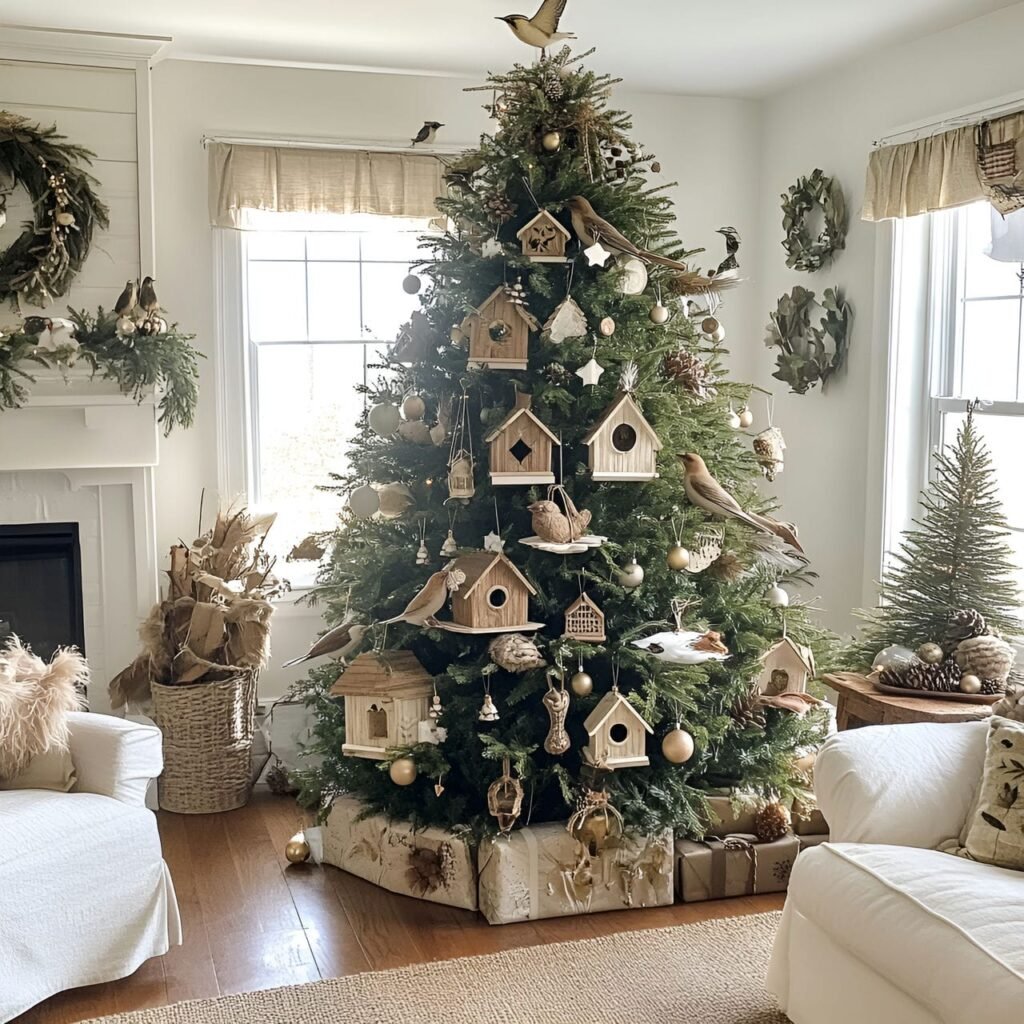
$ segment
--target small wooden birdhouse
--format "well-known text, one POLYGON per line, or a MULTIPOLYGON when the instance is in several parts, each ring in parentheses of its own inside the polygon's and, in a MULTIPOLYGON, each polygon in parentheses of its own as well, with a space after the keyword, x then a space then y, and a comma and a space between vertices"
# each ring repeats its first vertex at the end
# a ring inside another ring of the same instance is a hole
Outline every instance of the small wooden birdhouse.
POLYGON ((330 695, 344 697, 345 738, 342 749, 344 755, 384 760, 388 748, 410 745, 418 741, 419 721, 427 720, 430 700, 433 693, 433 680, 411 651, 364 652, 354 660, 332 686, 330 695))
POLYGON ((483 551, 460 556, 451 566, 453 572, 462 572, 466 578, 451 595, 452 623, 438 621, 438 625, 451 631, 476 634, 510 632, 539 629, 543 624, 528 622, 528 598, 536 594, 535 589, 510 560, 501 552, 483 551))
POLYGON ((540 324, 520 302, 502 286, 498 286, 489 297, 462 322, 461 330, 469 339, 468 367, 487 367, 510 370, 524 370, 527 366, 530 331, 540 331, 540 324))
POLYGON ((551 262, 562 263, 566 262, 566 246, 571 237, 569 231, 553 216, 547 210, 542 210, 516 233, 521 243, 522 254, 534 262, 551 262))
POLYGON ((484 439, 490 445, 490 477, 492 485, 526 485, 555 483, 552 465, 553 446, 558 444, 558 439, 531 410, 531 395, 517 391, 515 409, 484 439))
POLYGON ((622 694, 613 689, 604 696, 583 723, 589 738, 582 755, 589 763, 610 769, 647 766, 650 762, 645 752, 646 734, 654 733, 652 728, 622 694))
POLYGON ((604 613, 585 592, 567 608, 564 616, 565 626, 563 636, 569 638, 587 642, 603 642, 606 638, 604 613))
POLYGON ((632 395, 628 392, 620 390, 613 401, 582 440, 589 448, 589 465, 594 481, 639 481, 657 478, 656 459, 662 445, 654 430, 646 420, 632 395))
POLYGON ((766 696, 775 696, 788 692, 805 693, 808 681, 815 675, 815 666, 812 650, 795 642, 788 637, 784 637, 770 648, 761 658, 761 669, 757 681, 757 691, 766 696))
POLYGON ((474 467, 472 457, 467 451, 461 450, 454 457, 449 467, 448 476, 448 489, 450 497, 467 499, 473 497, 475 491, 474 476, 474 467))

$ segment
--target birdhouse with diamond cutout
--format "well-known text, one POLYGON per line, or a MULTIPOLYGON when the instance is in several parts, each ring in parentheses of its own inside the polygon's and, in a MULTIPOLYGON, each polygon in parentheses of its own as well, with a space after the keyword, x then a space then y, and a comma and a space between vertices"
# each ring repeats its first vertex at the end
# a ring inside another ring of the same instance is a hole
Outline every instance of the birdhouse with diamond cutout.
POLYGON ((587 717, 583 725, 590 739, 583 749, 583 756, 586 762, 612 770, 627 767, 642 767, 650 764, 646 752, 646 734, 653 734, 653 729, 633 706, 616 688, 606 694, 587 717))
POLYGON ((555 480, 552 468, 552 453, 559 440, 531 410, 532 397, 527 393, 517 392, 515 408, 485 439, 489 446, 489 472, 492 485, 522 485, 553 484, 555 480))
POLYGON ((466 317, 459 328, 469 340, 468 368, 483 367, 510 370, 525 370, 527 366, 530 331, 540 331, 540 324, 525 307, 520 294, 499 285, 483 303, 466 317))
POLYGON ((433 679, 411 651, 365 652, 354 659, 332 686, 330 695, 344 697, 345 739, 342 748, 343 755, 384 760, 388 748, 412 745, 418 742, 419 723, 428 719, 429 704, 433 693, 433 679))
POLYGON ((516 233, 521 244, 522 254, 533 262, 563 263, 567 261, 566 246, 571 237, 570 233, 555 217, 546 210, 542 210, 516 233))
POLYGON ((813 653, 809 648, 794 642, 790 637, 783 637, 761 657, 761 666, 756 685, 757 691, 766 696, 777 696, 783 693, 792 692, 802 693, 806 692, 808 681, 815 676, 815 666, 813 653))
POLYGON ((594 601, 584 593, 566 609, 564 617, 565 624, 563 637, 581 641, 600 643, 606 640, 604 614, 594 601))
POLYGON ((583 438, 583 442, 588 448, 588 459, 593 479, 597 481, 643 481, 659 477, 656 466, 657 454, 663 447, 653 428, 645 419, 629 388, 621 388, 613 401, 604 411, 597 422, 583 438))

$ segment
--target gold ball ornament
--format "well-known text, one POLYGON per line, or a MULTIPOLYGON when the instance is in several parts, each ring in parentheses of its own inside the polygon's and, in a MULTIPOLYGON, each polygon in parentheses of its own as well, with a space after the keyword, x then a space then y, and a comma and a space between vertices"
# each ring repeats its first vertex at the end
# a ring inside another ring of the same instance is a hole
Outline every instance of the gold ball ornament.
POLYGON ((790 833, 792 825, 790 810, 776 801, 768 804, 759 811, 755 817, 754 830, 757 838, 763 842, 773 842, 790 833))
POLYGON ((584 671, 579 671, 571 677, 570 685, 573 693, 580 697, 585 697, 590 695, 593 689, 593 681, 591 676, 584 671))
POLYGON ((420 420, 424 417, 426 409, 426 405, 422 397, 418 395, 409 395, 404 399, 401 412, 407 421, 416 421, 420 420))
POLYGON ((606 337, 610 337, 614 334, 616 327, 613 317, 607 316, 600 321, 598 328, 602 336, 606 337))
POLYGON ((944 652, 939 644, 932 642, 928 642, 921 645, 916 652, 919 659, 927 664, 938 664, 943 660, 944 652))
POLYGON ((400 786, 407 786, 413 783, 417 776, 417 771, 415 763, 410 757, 401 757, 392 762, 389 767, 389 774, 393 783, 400 786))
POLYGON ((633 557, 619 569, 617 575, 618 581, 625 589, 634 589, 640 586, 644 579, 644 570, 633 557))
POLYGON ((682 764, 688 761, 693 755, 695 747, 692 735, 682 728, 677 722, 673 729, 668 732, 663 739, 661 746, 662 752, 667 760, 675 764, 682 764))
POLYGON ((976 694, 980 692, 982 688, 982 681, 977 675, 971 674, 964 674, 959 681, 959 687, 960 691, 966 694, 976 694))
POLYGON ((457 346, 463 344, 466 340, 466 336, 460 325, 456 324, 451 327, 449 333, 450 341, 457 346))
POLYGON ((285 856, 288 862, 292 864, 300 864, 306 862, 310 856, 310 848, 308 843, 305 839, 303 832, 298 832, 289 839, 285 846, 285 856))
POLYGON ((679 544, 675 544, 669 551, 666 557, 666 562, 669 568, 675 571, 681 571, 686 569, 690 563, 690 555, 687 549, 679 544))
POLYGON ((377 490, 368 484, 364 484, 352 491, 349 497, 348 505, 353 515, 361 519, 368 519, 380 509, 380 496, 377 490))
POLYGON ((549 152, 557 151, 561 145, 561 134, 557 131, 549 131, 543 135, 541 142, 544 149, 549 152))
POLYGON ((747 430, 753 423, 754 417, 752 412, 747 405, 740 410, 739 415, 740 427, 747 430))
POLYGON ((658 302, 649 310, 649 317, 652 323, 659 325, 664 325, 669 320, 669 310, 662 303, 658 302))
POLYGON ((422 286, 422 280, 416 275, 411 273, 403 279, 402 286, 404 292, 410 295, 418 294, 422 286))
POLYGON ((368 425, 373 432, 382 437, 389 437, 397 431, 400 423, 400 416, 398 407, 390 402, 384 402, 372 406, 368 414, 368 425))

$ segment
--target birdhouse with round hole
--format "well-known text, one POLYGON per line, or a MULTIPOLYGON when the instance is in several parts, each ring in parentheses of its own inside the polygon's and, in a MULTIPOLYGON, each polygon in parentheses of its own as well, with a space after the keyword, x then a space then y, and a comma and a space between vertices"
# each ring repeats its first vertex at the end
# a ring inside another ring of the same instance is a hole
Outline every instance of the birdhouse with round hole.
POLYGON ((570 233, 555 217, 546 210, 542 210, 516 233, 521 245, 522 255, 534 262, 563 263, 567 261, 566 246, 571 237, 570 233))
POLYGON ((418 742, 419 723, 428 719, 429 704, 433 693, 433 679, 411 651, 365 652, 355 658, 333 685, 329 694, 344 697, 345 741, 341 749, 344 755, 384 760, 388 748, 412 745, 418 742))
POLYGON ((583 438, 583 442, 588 448, 588 460, 593 479, 597 481, 643 481, 659 477, 656 466, 657 454, 663 447, 653 428, 646 420, 631 393, 620 390, 613 401, 604 411, 597 422, 583 438))
POLYGON ((481 551, 459 556, 451 565, 451 572, 461 572, 465 578, 451 596, 452 621, 436 620, 436 625, 448 631, 473 634, 531 631, 541 628, 543 624, 528 621, 528 599, 536 594, 536 590, 508 557, 501 552, 481 551))
POLYGON ((515 408, 485 439, 489 446, 489 472, 492 485, 520 485, 553 484, 555 480, 552 468, 552 453, 559 440, 531 410, 531 395, 517 391, 515 408))
POLYGON ((587 717, 583 725, 590 739, 583 749, 584 760, 590 764, 609 769, 646 766, 650 763, 646 753, 646 735, 653 733, 653 729, 627 699, 618 690, 614 689, 606 694, 587 717))
POLYGON ((766 696, 777 696, 783 693, 792 692, 802 693, 806 692, 808 681, 815 676, 815 665, 812 651, 808 647, 798 644, 788 637, 783 637, 761 657, 761 666, 756 686, 758 692, 766 696))
POLYGON ((564 637, 581 641, 600 643, 606 640, 604 613, 587 594, 584 593, 566 609, 564 617, 564 637))
POLYGON ((527 368, 530 331, 540 331, 540 324, 530 313, 517 295, 503 286, 498 286, 483 303, 466 317, 459 328, 469 340, 468 368, 483 367, 510 370, 523 370, 527 368))

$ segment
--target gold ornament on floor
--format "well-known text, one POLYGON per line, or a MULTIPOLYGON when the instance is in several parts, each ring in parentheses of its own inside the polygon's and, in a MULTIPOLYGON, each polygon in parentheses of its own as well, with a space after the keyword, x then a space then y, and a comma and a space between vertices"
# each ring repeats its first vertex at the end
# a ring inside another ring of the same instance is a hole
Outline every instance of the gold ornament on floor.
POLYGON ((680 723, 676 722, 673 728, 664 737, 661 745, 662 753, 667 760, 675 764, 682 764, 688 761, 693 755, 695 747, 692 735, 681 727, 680 723))
POLYGON ((944 654, 940 645, 933 642, 926 642, 917 649, 917 657, 926 664, 936 665, 943 661, 944 654))
POLYGON ((304 833, 300 831, 293 835, 288 841, 285 846, 285 856, 288 862, 292 864, 299 864, 304 863, 309 859, 311 851, 308 843, 305 838, 304 833))
POLYGON ((412 758, 406 757, 400 757, 392 762, 389 767, 389 774, 392 782, 399 786, 407 786, 412 784, 417 777, 417 769, 415 763, 412 758))
POLYGON ((755 820, 755 832, 759 840, 763 842, 773 842, 789 834, 792 828, 792 824, 790 811, 783 804, 776 802, 770 802, 757 813, 755 820))
POLYGON ((508 834, 513 828, 521 813, 524 791, 520 780, 512 776, 510 758, 503 758, 502 775, 489 786, 487 793, 487 802, 489 813, 496 818, 500 833, 508 834))

